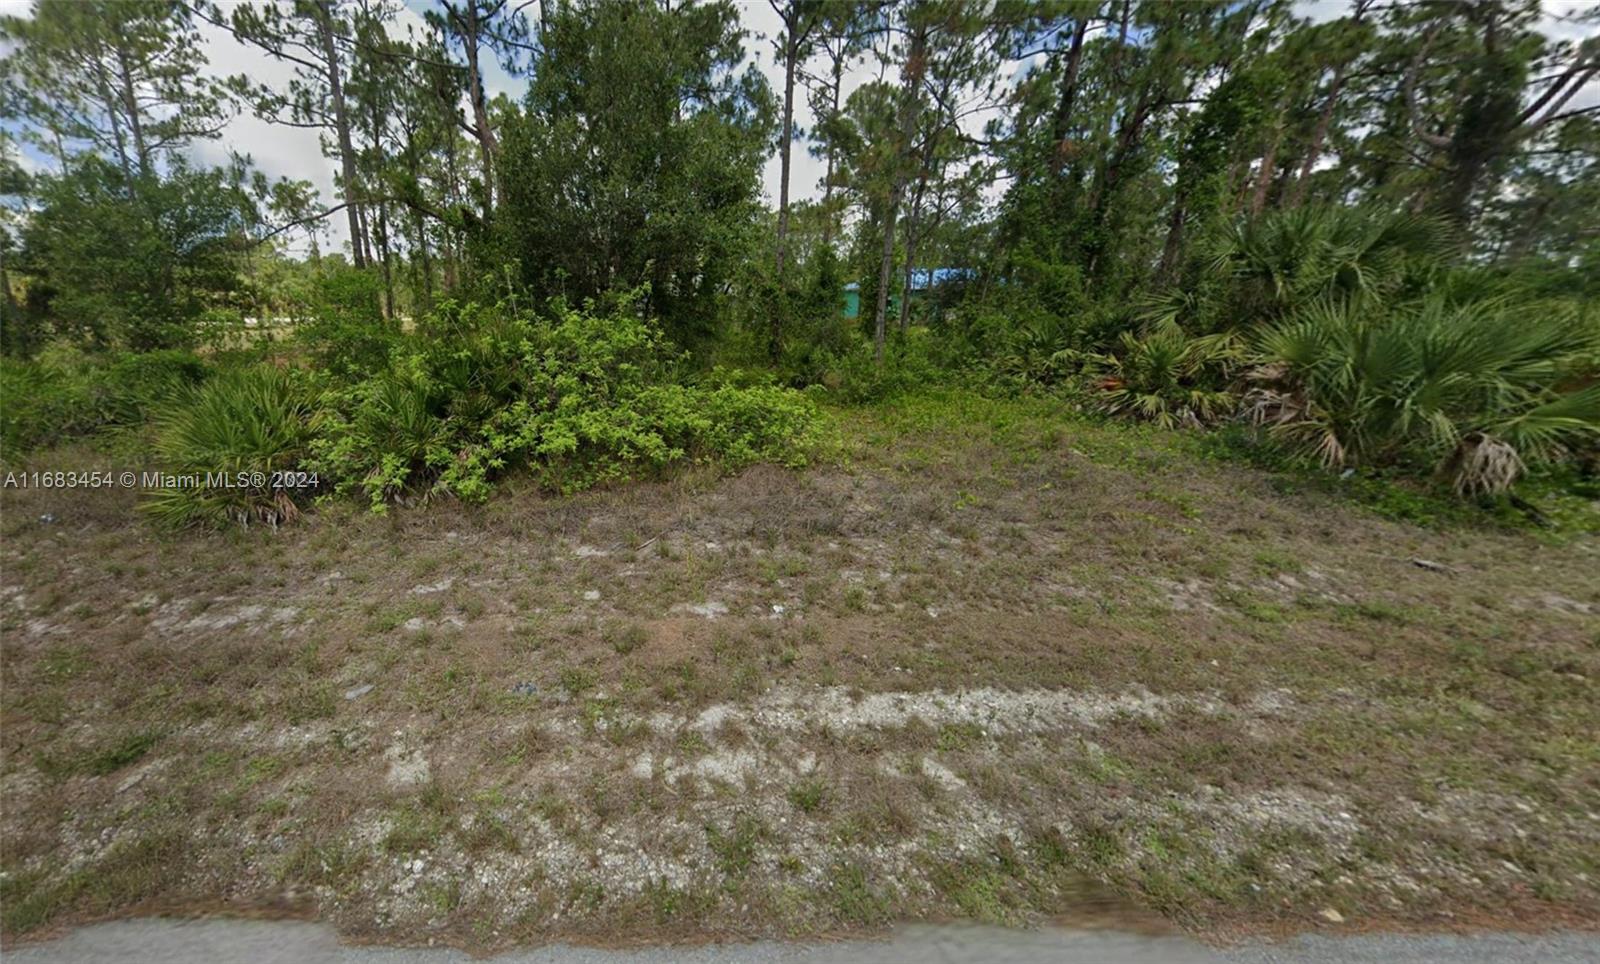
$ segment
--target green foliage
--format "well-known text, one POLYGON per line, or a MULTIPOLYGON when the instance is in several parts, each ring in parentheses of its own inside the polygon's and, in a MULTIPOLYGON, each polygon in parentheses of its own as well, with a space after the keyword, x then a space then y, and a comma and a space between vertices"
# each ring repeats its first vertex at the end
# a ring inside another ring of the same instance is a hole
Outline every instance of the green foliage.
POLYGON ((1035 314, 1003 328, 990 317, 979 318, 979 323, 991 329, 1002 329, 1000 336, 989 336, 999 347, 990 360, 990 365, 998 374, 1017 384, 1060 385, 1077 371, 1079 358, 1076 346, 1083 344, 1082 333, 1074 321, 1047 314, 1035 314))
POLYGON ((0 408, 0 444, 8 457, 26 451, 44 442, 81 434, 96 426, 86 380, 55 367, 0 357, 0 395, 5 399, 0 408))
POLYGON ((1593 363, 1600 340, 1600 323, 1570 303, 1516 300, 1506 295, 1461 302, 1446 287, 1413 303, 1397 303, 1378 297, 1317 301, 1263 332, 1257 340, 1252 411, 1279 438, 1330 466, 1353 464, 1413 464, 1447 473, 1460 492, 1500 492, 1510 487, 1529 464, 1549 463, 1565 455, 1571 446, 1600 437, 1600 385, 1593 382, 1593 363))
POLYGON ((380 278, 373 273, 350 268, 341 264, 326 265, 313 284, 312 300, 308 308, 309 320, 297 327, 296 336, 319 368, 342 379, 383 369, 400 333, 399 323, 384 318, 380 305, 382 287, 380 278))
MULTIPOLYGON (((798 462, 818 436, 813 408, 783 385, 853 404, 905 399, 912 388, 969 383, 997 395, 1087 397, 1097 408, 1167 427, 1220 423, 1244 395, 1282 453, 1418 476, 1444 470, 1463 493, 1501 492, 1525 473, 1565 479, 1558 462, 1594 444, 1595 317, 1600 125, 1571 103, 1600 40, 1558 40, 1540 30, 1533 0, 1476 4, 1464 17, 1439 4, 1359 4, 1346 16, 1313 25, 1282 4, 781 4, 777 59, 795 66, 816 123, 784 135, 785 158, 805 139, 828 170, 817 202, 791 197, 780 219, 761 205, 760 174, 774 147, 774 105, 734 3, 551 3, 532 21, 488 0, 421 12, 429 29, 401 40, 395 4, 238 5, 227 13, 235 37, 293 65, 284 83, 258 86, 210 70, 194 3, 40 0, 27 16, 0 16, 0 188, 20 200, 0 207, 0 350, 39 361, 0 365, 0 443, 9 454, 53 439, 142 424, 158 408, 169 461, 306 459, 380 508, 409 493, 481 499, 503 473, 525 472, 557 492, 654 471, 681 460, 798 462), (270 183, 239 157, 222 170, 196 168, 194 146, 246 106, 267 121, 320 129, 348 204, 338 205, 307 183, 270 183), (242 372, 191 398, 207 367, 182 350, 199 344, 217 369, 268 357, 318 372, 252 415, 242 372), (878 288, 915 309, 877 357, 868 343, 878 288), (905 266, 964 268, 943 292, 902 292, 905 266), (853 58, 881 46, 889 69, 847 95, 842 81, 853 58), (349 226, 351 268, 319 247, 334 213, 349 226), (488 99, 480 58, 527 82, 523 90, 488 99), (960 135, 963 117, 1003 105, 981 139, 960 135), (292 316, 297 332, 286 346, 276 325, 245 326, 247 317, 292 316), (843 283, 857 282, 863 317, 841 318, 843 283), (306 261, 273 246, 292 237, 310 248, 306 261), (29 144, 28 172, 13 158, 13 141, 29 144), (1028 71, 996 73, 1027 50, 1028 71), (565 298, 537 317, 525 307, 565 298)), ((290 514, 270 499, 197 508, 183 495, 178 519, 290 514)))
POLYGON ((1192 427, 1213 423, 1230 414, 1236 405, 1232 393, 1218 386, 1226 383, 1229 370, 1240 354, 1235 343, 1226 335, 1191 337, 1171 326, 1140 337, 1124 331, 1115 353, 1091 356, 1084 370, 1096 389, 1095 402, 1102 410, 1155 422, 1163 428, 1192 427))
POLYGON ((209 370, 205 361, 193 352, 170 349, 143 353, 117 354, 103 369, 97 385, 100 410, 107 425, 133 425, 145 420, 155 408, 199 384, 207 377, 209 370))
POLYGON ((438 491, 471 500, 486 498, 498 474, 524 468, 545 488, 563 492, 649 473, 679 461, 715 461, 732 469, 760 460, 798 466, 809 458, 820 437, 819 413, 801 394, 771 386, 691 386, 674 381, 678 360, 657 328, 639 318, 627 299, 609 313, 571 308, 558 299, 541 318, 520 313, 507 306, 443 304, 394 355, 387 371, 328 395, 330 415, 326 432, 315 442, 316 465, 344 490, 362 489, 375 511, 406 490, 438 491))
POLYGON ((138 351, 194 345, 197 319, 238 287, 242 228, 250 212, 249 200, 222 171, 193 171, 175 162, 167 175, 128 175, 112 164, 86 156, 61 176, 38 179, 39 209, 26 224, 18 267, 37 278, 28 294, 59 334, 99 347, 117 347, 138 351))
POLYGON ((5 80, 8 119, 24 117, 35 127, 27 135, 43 147, 60 151, 62 142, 85 143, 117 160, 126 174, 147 174, 162 155, 173 156, 192 139, 214 137, 226 119, 229 82, 206 70, 207 61, 192 9, 180 0, 37 0, 26 15, 0 16, 0 46, 7 50, 0 71, 5 80))
POLYGON ((760 170, 770 140, 773 104, 764 80, 755 68, 738 69, 743 53, 736 6, 721 0, 689 6, 598 3, 552 5, 541 18, 541 54, 535 64, 524 109, 509 120, 503 133, 499 177, 503 199, 496 226, 502 255, 519 260, 524 281, 540 296, 597 297, 615 288, 649 284, 649 311, 681 345, 708 337, 720 291, 754 249, 760 170))
POLYGON ((1188 330, 1203 332, 1245 329, 1280 318, 1315 301, 1357 298, 1396 298, 1425 287, 1440 272, 1453 241, 1442 221, 1371 208, 1307 206, 1269 214, 1260 219, 1236 221, 1202 245, 1203 273, 1193 284, 1170 292, 1147 311, 1147 321, 1158 324, 1179 323, 1188 330))
POLYGON ((885 401, 915 389, 950 380, 951 375, 935 356, 932 340, 924 330, 912 330, 903 338, 891 339, 882 364, 876 361, 872 344, 857 335, 846 350, 828 358, 820 378, 813 384, 826 396, 851 404, 865 404, 885 401))
POLYGON ((0 408, 0 444, 7 455, 24 452, 40 445, 110 429, 140 425, 157 406, 201 382, 208 372, 205 363, 190 351, 170 350, 142 353, 86 354, 58 344, 31 361, 0 357, 0 394, 5 403, 0 408))
POLYGON ((260 521, 275 525, 298 515, 295 496, 308 494, 304 488, 275 485, 274 473, 299 469, 307 454, 312 435, 313 396, 297 375, 265 364, 218 373, 197 390, 177 402, 159 416, 155 452, 164 470, 179 476, 219 476, 218 482, 183 484, 152 491, 143 507, 161 522, 175 526, 260 521))

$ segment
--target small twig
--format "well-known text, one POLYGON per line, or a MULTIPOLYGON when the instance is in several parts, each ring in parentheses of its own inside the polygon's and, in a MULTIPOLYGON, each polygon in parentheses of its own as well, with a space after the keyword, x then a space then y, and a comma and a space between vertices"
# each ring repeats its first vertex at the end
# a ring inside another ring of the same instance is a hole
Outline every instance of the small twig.
MULTIPOLYGON (((647 540, 637 545, 632 547, 632 551, 640 551, 648 547, 656 542, 670 531, 670 529, 661 532, 647 540)), ((608 551, 613 552, 627 547, 625 540, 612 545, 608 551)))
POLYGON ((1436 572, 1453 574, 1459 571, 1458 570, 1440 563, 1420 558, 1413 558, 1409 560, 1413 565, 1429 571, 1436 572))

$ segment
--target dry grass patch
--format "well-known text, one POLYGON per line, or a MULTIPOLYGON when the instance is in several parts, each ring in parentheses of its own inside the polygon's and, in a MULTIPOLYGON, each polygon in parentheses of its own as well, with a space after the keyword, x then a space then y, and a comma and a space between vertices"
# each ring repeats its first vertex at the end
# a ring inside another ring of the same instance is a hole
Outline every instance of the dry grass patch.
POLYGON ((117 492, 1 492, 0 679, 0 895, 7 937, 89 917, 202 899, 237 906, 312 906, 351 933, 492 947, 524 939, 816 934, 947 915, 1011 923, 1082 912, 1153 910, 1192 929, 1306 925, 1328 906, 1351 918, 1435 923, 1465 914, 1592 920, 1600 910, 1600 742, 1600 596, 1593 539, 1555 545, 1502 529, 1417 529, 1250 470, 1195 458, 1167 435, 1070 421, 1046 406, 977 404, 966 414, 914 402, 855 418, 849 464, 802 474, 762 466, 726 480, 695 470, 656 482, 550 500, 516 486, 482 507, 433 503, 378 518, 333 505, 279 531, 162 534, 133 518, 117 492))

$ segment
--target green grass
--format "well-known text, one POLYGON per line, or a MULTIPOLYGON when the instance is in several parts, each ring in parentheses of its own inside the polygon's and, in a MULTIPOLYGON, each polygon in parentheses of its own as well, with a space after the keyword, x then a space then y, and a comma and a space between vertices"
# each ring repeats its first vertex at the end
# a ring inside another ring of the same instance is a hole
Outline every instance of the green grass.
POLYGON ((814 777, 802 780, 791 787, 788 793, 788 799, 795 808, 808 815, 819 813, 828 806, 831 796, 830 789, 826 782, 814 777))
POLYGON ((891 899, 870 883, 866 872, 859 864, 842 862, 832 866, 827 875, 826 892, 837 916, 844 923, 862 926, 875 926, 883 924, 890 918, 892 906, 891 899))
POLYGON ((115 845, 97 861, 52 882, 43 874, 8 874, 0 883, 0 919, 7 934, 13 935, 38 929, 65 913, 76 912, 93 916, 110 913, 158 892, 181 879, 187 866, 184 858, 190 846, 187 838, 178 830, 150 832, 115 845))

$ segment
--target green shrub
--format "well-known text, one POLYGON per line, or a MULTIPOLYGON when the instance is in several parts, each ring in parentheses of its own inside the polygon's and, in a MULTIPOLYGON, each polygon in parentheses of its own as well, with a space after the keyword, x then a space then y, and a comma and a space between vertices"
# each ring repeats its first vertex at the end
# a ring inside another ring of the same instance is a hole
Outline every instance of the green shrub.
POLYGON ((382 291, 381 279, 373 273, 347 267, 330 267, 317 279, 308 309, 309 319, 296 325, 296 341, 306 349, 319 368, 339 378, 357 377, 382 370, 401 334, 397 321, 384 318, 380 308, 382 291))
POLYGON ((1095 404, 1107 413, 1131 416, 1153 422, 1165 428, 1197 427, 1219 421, 1235 410, 1235 396, 1225 388, 1231 366, 1238 359, 1238 350, 1228 336, 1190 337, 1170 326, 1138 338, 1131 332, 1122 333, 1116 353, 1089 356, 1085 369, 1095 391, 1095 404))
POLYGON ((143 353, 116 354, 99 375, 96 394, 104 424, 131 425, 144 421, 156 408, 200 384, 209 373, 205 361, 189 350, 169 349, 143 353))
POLYGON ((305 488, 275 486, 274 472, 298 470, 306 456, 312 433, 313 397, 296 374, 265 365, 222 372, 157 415, 155 453, 163 470, 179 477, 215 477, 223 482, 182 484, 155 490, 147 498, 143 507, 159 520, 175 526, 260 521, 275 524, 297 516, 296 498, 311 494, 305 488))
POLYGON ((415 336, 400 344, 385 372, 327 396, 326 430, 315 443, 315 465, 344 491, 360 489, 377 512, 405 490, 440 491, 473 501, 488 496, 495 478, 507 470, 526 469, 547 489, 564 492, 652 472, 679 461, 716 461, 735 468, 760 459, 801 465, 815 447, 821 417, 812 403, 796 391, 768 386, 686 385, 678 381, 680 360, 653 325, 638 318, 626 300, 612 311, 579 310, 558 301, 540 318, 498 306, 446 304, 418 324, 415 336))
POLYGON ((0 358, 0 443, 7 458, 27 451, 46 441, 81 434, 97 425, 88 380, 77 374, 33 361, 0 358))
POLYGON ((1183 327, 1198 332, 1245 328, 1284 317, 1317 301, 1379 298, 1390 300, 1419 293, 1440 274, 1454 243, 1446 225, 1439 220, 1371 207, 1309 206, 1272 212, 1259 219, 1239 221, 1205 246, 1204 276, 1194 287, 1197 297, 1183 327))
POLYGON ((1562 302, 1519 302, 1505 296, 1461 303, 1443 291, 1414 304, 1394 304, 1375 298, 1320 302, 1267 329, 1258 339, 1251 408, 1257 421, 1269 425, 1274 436, 1330 466, 1412 464, 1449 475, 1459 493, 1498 492, 1508 489, 1530 464, 1554 462, 1571 448, 1600 438, 1600 384, 1593 382, 1593 361, 1600 342, 1600 323, 1562 302))
POLYGON ((849 350, 831 359, 818 383, 827 396, 849 404, 864 404, 882 401, 909 391, 950 380, 950 372, 935 355, 935 346, 927 329, 912 328, 905 336, 892 335, 886 345, 882 363, 877 360, 873 345, 868 341, 859 338, 849 350))
POLYGON ((155 407, 199 383, 207 374, 207 365, 196 354, 182 350, 162 350, 145 353, 115 352, 91 355, 57 344, 30 361, 0 358, 0 442, 6 455, 14 455, 50 442, 143 423, 155 407))

